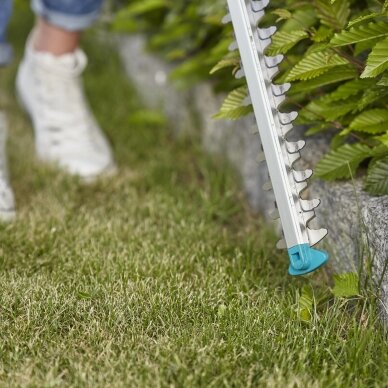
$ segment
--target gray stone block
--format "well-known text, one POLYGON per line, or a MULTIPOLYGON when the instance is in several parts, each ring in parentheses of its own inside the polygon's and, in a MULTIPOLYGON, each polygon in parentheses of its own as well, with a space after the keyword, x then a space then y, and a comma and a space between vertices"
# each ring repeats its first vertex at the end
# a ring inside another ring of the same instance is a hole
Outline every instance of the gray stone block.
POLYGON ((173 128, 181 131, 185 131, 189 132, 195 130, 195 122, 193 119, 193 112, 191 107, 192 97, 191 91, 185 91, 179 90, 172 85, 168 80, 173 67, 167 64, 158 57, 147 52, 145 44, 145 39, 142 35, 130 36, 117 36, 117 46, 126 71, 128 75, 132 80, 139 94, 150 108, 161 110, 165 113, 170 122, 174 124, 173 128))

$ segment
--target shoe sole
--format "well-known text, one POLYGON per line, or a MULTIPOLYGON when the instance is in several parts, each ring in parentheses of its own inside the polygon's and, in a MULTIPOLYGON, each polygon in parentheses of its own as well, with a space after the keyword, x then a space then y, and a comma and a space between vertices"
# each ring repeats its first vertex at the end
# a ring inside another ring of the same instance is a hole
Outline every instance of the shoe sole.
POLYGON ((13 221, 16 217, 16 211, 15 209, 9 210, 1 209, 0 212, 0 223, 8 223, 13 221))

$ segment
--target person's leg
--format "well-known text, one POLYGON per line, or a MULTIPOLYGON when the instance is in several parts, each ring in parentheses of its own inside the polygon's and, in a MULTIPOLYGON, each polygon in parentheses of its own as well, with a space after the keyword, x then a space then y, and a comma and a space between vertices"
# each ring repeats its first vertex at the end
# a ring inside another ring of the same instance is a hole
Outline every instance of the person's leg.
MULTIPOLYGON (((7 136, 7 125, 5 112, 2 112, 0 106, 0 222, 8 221, 14 218, 15 214, 15 204, 13 192, 9 180, 9 175, 8 171, 6 150, 7 136)), ((0 0, 0 67, 9 63, 12 58, 12 52, 11 47, 6 40, 6 30, 12 9, 12 0, 0 0)))
POLYGON ((6 31, 9 19, 11 15, 12 9, 12 0, 0 0, 0 66, 6 65, 11 61, 12 57, 12 53, 11 46, 7 43, 6 38, 6 31))
POLYGON ((32 7, 37 15, 37 22, 27 44, 25 56, 18 72, 17 87, 20 99, 32 118, 36 137, 36 146, 39 157, 46 161, 54 161, 68 171, 87 179, 95 177, 103 173, 111 173, 115 168, 109 144, 92 115, 84 96, 80 76, 86 66, 87 60, 85 54, 78 48, 81 31, 89 26, 97 17, 103 0, 32 0, 32 7))
POLYGON ((81 34, 79 31, 69 31, 58 27, 50 23, 41 17, 37 18, 35 37, 33 44, 35 50, 39 52, 49 52, 56 56, 60 56, 65 54, 72 53, 79 47, 79 45, 81 34))

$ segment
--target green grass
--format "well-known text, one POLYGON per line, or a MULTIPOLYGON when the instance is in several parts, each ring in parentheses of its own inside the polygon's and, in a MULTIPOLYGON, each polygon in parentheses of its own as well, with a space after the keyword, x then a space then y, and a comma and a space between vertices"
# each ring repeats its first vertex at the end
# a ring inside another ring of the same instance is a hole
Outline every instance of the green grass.
MULTIPOLYGON (((245 209, 236 178, 227 166, 203 155, 193 139, 171 140, 167 127, 156 113, 138 112, 145 109, 126 80, 114 50, 98 43, 92 32, 84 42, 91 61, 86 77, 87 90, 97 116, 112 140, 120 169, 119 176, 86 186, 77 180, 37 162, 34 155, 32 131, 26 118, 17 106, 13 94, 15 66, 0 72, 1 107, 7 111, 11 127, 11 137, 9 146, 13 185, 17 199, 19 216, 15 223, 0 227, 0 386, 147 387, 155 386, 202 387, 239 386, 314 387, 387 386, 388 346, 384 333, 374 322, 373 306, 366 305, 362 313, 357 303, 338 301, 328 304, 315 315, 311 323, 302 323, 297 316, 296 297, 301 286, 307 282, 324 282, 325 278, 318 274, 307 280, 296 280, 287 276, 287 257, 275 250, 275 235, 245 209)), ((19 55, 31 18, 24 12, 18 11, 10 33, 19 55)))

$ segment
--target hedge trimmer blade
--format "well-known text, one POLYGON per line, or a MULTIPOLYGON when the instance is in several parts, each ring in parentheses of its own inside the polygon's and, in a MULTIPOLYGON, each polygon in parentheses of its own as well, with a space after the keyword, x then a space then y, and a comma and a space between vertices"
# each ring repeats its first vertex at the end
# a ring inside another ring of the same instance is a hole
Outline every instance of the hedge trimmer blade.
POLYGON ((284 239, 278 243, 278 248, 287 248, 291 263, 289 269, 290 275, 304 275, 317 269, 328 261, 328 253, 312 248, 328 234, 326 229, 313 230, 309 227, 309 223, 315 216, 315 209, 320 205, 320 200, 302 200, 300 194, 307 188, 307 181, 312 175, 312 170, 298 171, 294 169, 294 163, 300 159, 300 151, 305 145, 305 141, 291 142, 287 140, 287 135, 293 129, 292 122, 298 117, 296 112, 284 113, 279 110, 279 106, 285 99, 285 93, 290 89, 290 84, 278 85, 273 84, 272 80, 278 72, 278 66, 283 59, 282 55, 271 57, 264 55, 265 50, 271 43, 271 37, 276 31, 276 27, 258 28, 258 23, 264 15, 264 9, 269 5, 269 0, 228 0, 229 14, 225 17, 224 22, 232 22, 235 32, 236 42, 231 45, 230 50, 239 49, 241 58, 241 69, 236 76, 240 77, 245 76, 247 81, 250 98, 257 121, 263 149, 268 168, 271 181, 264 185, 266 190, 273 188, 276 200, 276 208, 270 213, 275 217, 279 217, 282 223, 284 239))

